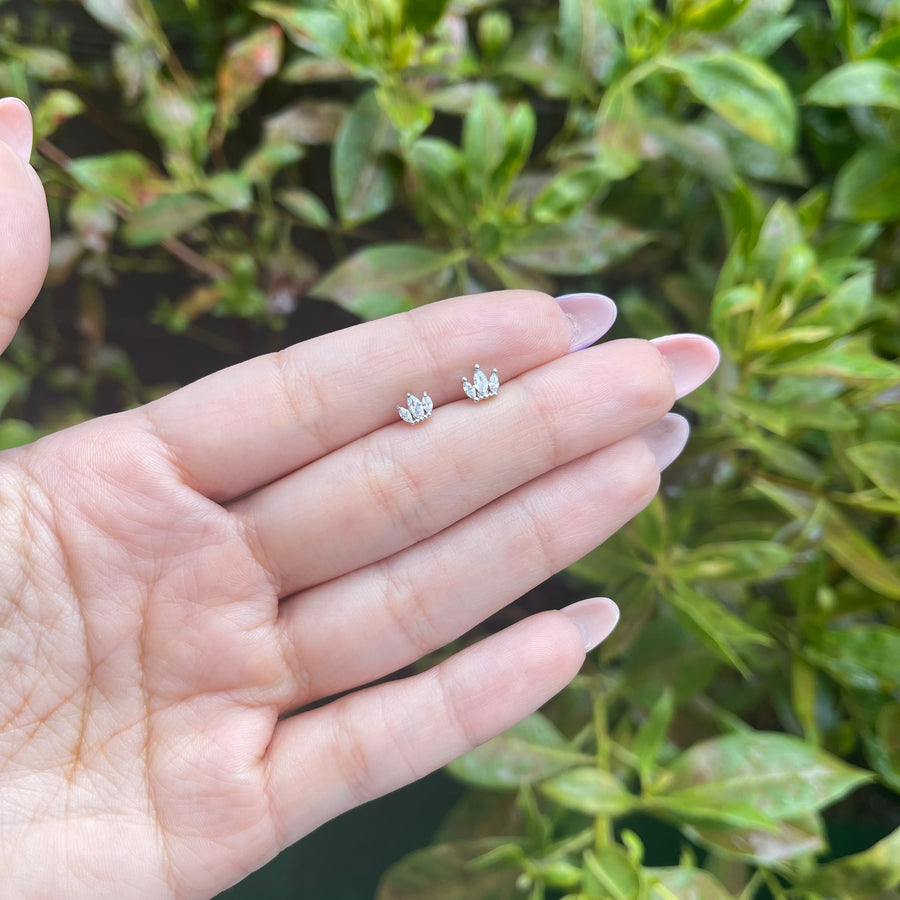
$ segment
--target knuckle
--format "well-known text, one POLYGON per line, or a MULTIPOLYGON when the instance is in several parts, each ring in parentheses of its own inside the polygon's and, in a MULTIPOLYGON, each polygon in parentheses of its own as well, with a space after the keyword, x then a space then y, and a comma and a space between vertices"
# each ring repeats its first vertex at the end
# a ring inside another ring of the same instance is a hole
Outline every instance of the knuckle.
POLYGON ((653 498, 659 490, 661 476, 655 457, 646 442, 638 436, 630 441, 629 453, 630 461, 625 477, 620 482, 625 504, 636 511, 644 508, 653 498))
POLYGON ((396 628, 404 637, 415 657, 420 658, 442 644, 440 629, 432 618, 428 598, 423 592, 421 583, 400 563, 389 560, 383 562, 381 567, 382 581, 382 604, 396 628))

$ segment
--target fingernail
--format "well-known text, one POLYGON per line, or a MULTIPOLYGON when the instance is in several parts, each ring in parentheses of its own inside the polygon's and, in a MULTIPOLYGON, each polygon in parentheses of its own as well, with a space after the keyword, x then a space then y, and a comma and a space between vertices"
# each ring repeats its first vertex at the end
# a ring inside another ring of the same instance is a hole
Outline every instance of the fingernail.
POLYGON ((26 104, 17 98, 7 97, 0 100, 0 141, 6 144, 21 158, 26 162, 30 160, 33 138, 33 126, 30 112, 26 104))
POLYGON ((690 430, 689 424, 685 418, 677 414, 671 413, 663 416, 660 420, 645 428, 640 433, 656 458, 658 466, 661 472, 672 463, 682 452, 688 439, 690 430))
POLYGON ((562 610, 577 626, 582 634, 585 650, 590 651, 600 644, 614 629, 619 619, 619 609, 613 601, 607 598, 590 598, 572 604, 562 610))
POLYGON ((694 334, 673 334, 653 339, 652 343, 657 347, 664 357, 671 371, 677 398, 683 397, 694 390, 706 381, 718 366, 720 355, 717 345, 709 338, 694 334))
POLYGON ((575 293, 558 296, 556 300, 569 319, 573 327, 569 352, 580 350, 592 344, 605 334, 612 327, 617 315, 617 308, 614 302, 606 296, 594 293, 575 293))

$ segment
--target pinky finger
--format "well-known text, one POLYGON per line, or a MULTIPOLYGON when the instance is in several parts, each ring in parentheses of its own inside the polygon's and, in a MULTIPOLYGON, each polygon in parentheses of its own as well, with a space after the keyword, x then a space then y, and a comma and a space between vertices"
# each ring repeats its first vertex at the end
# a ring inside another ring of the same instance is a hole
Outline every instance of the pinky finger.
POLYGON ((579 671, 586 653, 610 634, 618 619, 618 607, 606 598, 579 601, 563 610, 539 613, 460 652, 421 675, 372 687, 343 697, 323 707, 286 719, 278 725, 267 756, 272 821, 284 847, 338 814, 405 785, 433 771, 511 727, 559 692, 579 671))

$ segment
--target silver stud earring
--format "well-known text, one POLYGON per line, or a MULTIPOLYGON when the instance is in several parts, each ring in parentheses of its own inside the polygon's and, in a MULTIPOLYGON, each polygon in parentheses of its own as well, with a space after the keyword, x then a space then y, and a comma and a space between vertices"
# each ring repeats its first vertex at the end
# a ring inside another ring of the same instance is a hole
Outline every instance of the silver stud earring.
POLYGON ((492 397, 497 396, 499 389, 499 380, 496 367, 488 378, 477 363, 474 368, 473 382, 471 384, 465 376, 462 380, 464 391, 467 397, 476 402, 492 397))
POLYGON ((432 415, 433 407, 433 402, 426 392, 423 392, 422 399, 420 400, 411 394, 407 393, 407 407, 397 407, 400 417, 406 422, 410 424, 417 424, 427 419, 432 415))

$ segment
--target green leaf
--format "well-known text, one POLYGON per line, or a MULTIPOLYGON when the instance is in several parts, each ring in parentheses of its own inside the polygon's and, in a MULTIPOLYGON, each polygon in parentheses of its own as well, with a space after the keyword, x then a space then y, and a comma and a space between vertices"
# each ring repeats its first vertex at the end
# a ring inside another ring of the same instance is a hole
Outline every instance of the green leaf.
POLYGON ((748 671, 741 654, 751 646, 771 646, 773 642, 769 636, 751 627, 716 601, 706 596, 684 582, 675 581, 667 598, 685 623, 706 644, 728 662, 744 674, 748 671))
POLYGON ((844 685, 857 689, 879 692, 890 692, 900 688, 900 630, 884 625, 861 625, 825 632, 818 643, 806 648, 810 659, 844 685))
POLYGON ((450 0, 403 0, 403 17, 405 24, 423 34, 432 30, 442 17, 450 0))
POLYGON ((54 132, 66 121, 81 114, 86 109, 82 99, 70 91, 58 89, 50 91, 44 96, 34 112, 34 139, 39 140, 48 136, 54 132))
POLYGON ((679 801, 689 807, 693 805, 714 809, 724 802, 744 803, 773 820, 792 819, 820 810, 872 778, 870 773, 847 764, 837 758, 794 737, 785 734, 747 731, 706 740, 688 749, 659 777, 666 798, 679 801))
POLYGON ((678 73, 698 100, 708 106, 737 129, 758 141, 788 154, 794 147, 797 127, 797 114, 790 91, 779 76, 758 60, 735 53, 666 59, 665 66, 678 73))
POLYGON ((340 57, 343 45, 347 37, 347 24, 338 13, 322 9, 313 9, 271 2, 257 2, 252 5, 252 9, 261 16, 275 21, 280 24, 291 41, 304 49, 330 57, 340 57))
POLYGON ((8 363, 0 360, 0 415, 11 399, 22 394, 28 389, 29 381, 25 375, 8 363))
POLYGON ((159 175, 153 166, 142 155, 129 151, 122 151, 98 156, 84 157, 73 160, 69 168, 69 173, 82 186, 88 190, 116 199, 130 206, 137 205, 154 196, 160 185, 159 175))
POLYGON ((414 852, 390 867, 381 879, 374 900, 458 900, 463 897, 469 900, 513 900, 517 897, 516 882, 520 867, 508 863, 486 866, 473 866, 472 862, 502 844, 496 838, 433 846, 414 852))
POLYGON ((304 224, 316 228, 328 228, 332 222, 331 215, 324 203, 312 192, 302 188, 287 188, 276 193, 276 200, 292 213, 304 224))
POLYGON ((773 541, 749 541, 710 543, 691 551, 677 562, 675 571, 679 577, 685 580, 715 580, 748 579, 758 582, 771 578, 795 560, 795 550, 773 541))
POLYGON ((786 362, 772 364, 764 369, 765 374, 778 375, 798 375, 820 377, 830 376, 844 379, 852 382, 883 381, 900 382, 900 365, 879 358, 869 349, 864 340, 850 339, 845 341, 838 341, 825 348, 808 353, 786 362))
POLYGON ((893 900, 897 896, 894 892, 900 885, 900 827, 885 838, 866 851, 829 863, 815 871, 809 879, 803 882, 804 886, 830 897, 849 898, 853 900, 893 900))
POLYGON ((604 174, 594 163, 562 171, 551 179, 535 200, 531 209, 531 214, 534 221, 544 224, 558 222, 578 212, 589 203, 595 199, 608 182, 604 174))
POLYGON ((253 192, 248 179, 237 172, 219 172, 208 179, 204 186, 205 193, 224 209, 240 211, 248 210, 253 201, 253 192))
POLYGON ((479 199, 486 198, 492 175, 499 167, 503 159, 506 141, 507 112, 501 102, 487 89, 477 91, 471 107, 464 120, 461 143, 467 179, 474 198, 479 199))
POLYGON ((205 221, 208 217, 221 210, 218 205, 199 195, 185 193, 164 196, 133 213, 122 230, 122 236, 126 243, 134 247, 149 246, 174 237, 205 221))
POLYGON ((305 100, 284 109, 266 119, 265 124, 266 139, 275 143, 295 142, 310 145, 332 143, 347 112, 344 105, 330 102, 305 100))
POLYGON ((881 106, 900 110, 900 71, 897 66, 881 60, 871 59, 847 63, 831 71, 812 86, 804 98, 807 103, 833 107, 856 106, 881 106))
POLYGON ((784 487, 758 477, 753 483, 756 488, 795 519, 805 521, 815 514, 824 531, 824 544, 828 552, 861 582, 874 590, 894 599, 900 599, 900 576, 894 571, 874 544, 863 534, 852 526, 833 505, 824 500, 817 500, 805 492, 784 487))
POLYGON ((566 739, 546 717, 536 712, 501 735, 491 740, 448 765, 447 769, 452 775, 468 784, 497 789, 509 789, 541 781, 571 767, 573 763, 566 739))
POLYGON ((612 773, 592 767, 578 767, 554 776, 540 784, 540 792, 563 807, 591 815, 609 817, 624 814, 634 807, 636 799, 612 773))
POLYGON ((373 318, 402 311, 416 305, 439 298, 441 288, 447 285, 451 267, 462 258, 463 251, 455 254, 431 250, 417 245, 400 243, 369 246, 364 248, 329 272, 312 290, 312 296, 331 298, 347 309, 367 318, 373 318))
POLYGON ((358 99, 338 130, 332 150, 331 172, 338 214, 344 225, 357 225, 380 214, 392 206, 395 198, 395 180, 387 165, 385 153, 396 145, 396 133, 388 118, 379 107, 374 91, 368 91, 358 99))
POLYGON ((142 3, 138 0, 80 0, 81 4, 100 24, 124 38, 134 41, 148 41, 158 33, 158 23, 152 14, 153 6, 148 3, 142 3))
POLYGON ((732 828, 725 830, 690 825, 683 830, 689 838, 710 849, 719 856, 738 859, 755 864, 772 867, 796 858, 819 853, 826 849, 824 829, 818 816, 811 814, 799 818, 785 820, 777 823, 774 829, 732 828))
POLYGON ((540 272, 566 274, 591 274, 626 258, 653 239, 650 233, 635 229, 619 221, 585 212, 562 223, 533 228, 517 239, 511 239, 504 247, 503 255, 519 265, 540 272))
POLYGON ((675 698, 671 688, 666 687, 661 693, 646 719, 636 734, 631 749, 638 760, 642 781, 646 781, 653 770, 669 729, 675 710, 675 698))
POLYGON ((0 422, 0 450, 6 450, 25 445, 34 441, 40 436, 40 432, 27 422, 16 419, 5 419, 0 422))
POLYGON ((777 824, 752 804, 731 799, 726 796, 717 797, 709 793, 695 792, 687 797, 662 795, 654 796, 647 804, 647 808, 684 828, 689 826, 698 829, 752 830, 767 833, 774 832, 777 824))
POLYGON ((652 881, 665 887, 671 893, 665 896, 656 890, 651 891, 650 900, 670 900, 673 895, 680 900, 733 900, 732 895, 722 886, 720 882, 707 872, 698 869, 678 867, 679 868, 646 868, 645 873, 652 881))
POLYGON ((860 222, 884 222, 900 220, 900 150, 893 146, 867 145, 856 154, 840 169, 835 182, 831 213, 834 218, 860 222))
POLYGON ((584 892, 588 897, 612 898, 612 900, 637 900, 641 884, 640 872, 638 866, 629 856, 623 848, 615 844, 610 844, 594 851, 587 851, 584 856, 583 882, 584 892))
POLYGON ((708 32, 718 31, 723 28, 739 15, 747 4, 748 0, 687 0, 678 11, 683 27, 708 32))
POLYGON ((843 335, 852 331, 870 308, 874 297, 874 270, 867 270, 851 277, 843 282, 823 300, 802 313, 794 320, 798 326, 826 326, 836 334, 843 335))
POLYGON ((900 501, 900 443, 888 441, 879 441, 855 446, 847 450, 847 456, 865 475, 887 495, 900 501))

